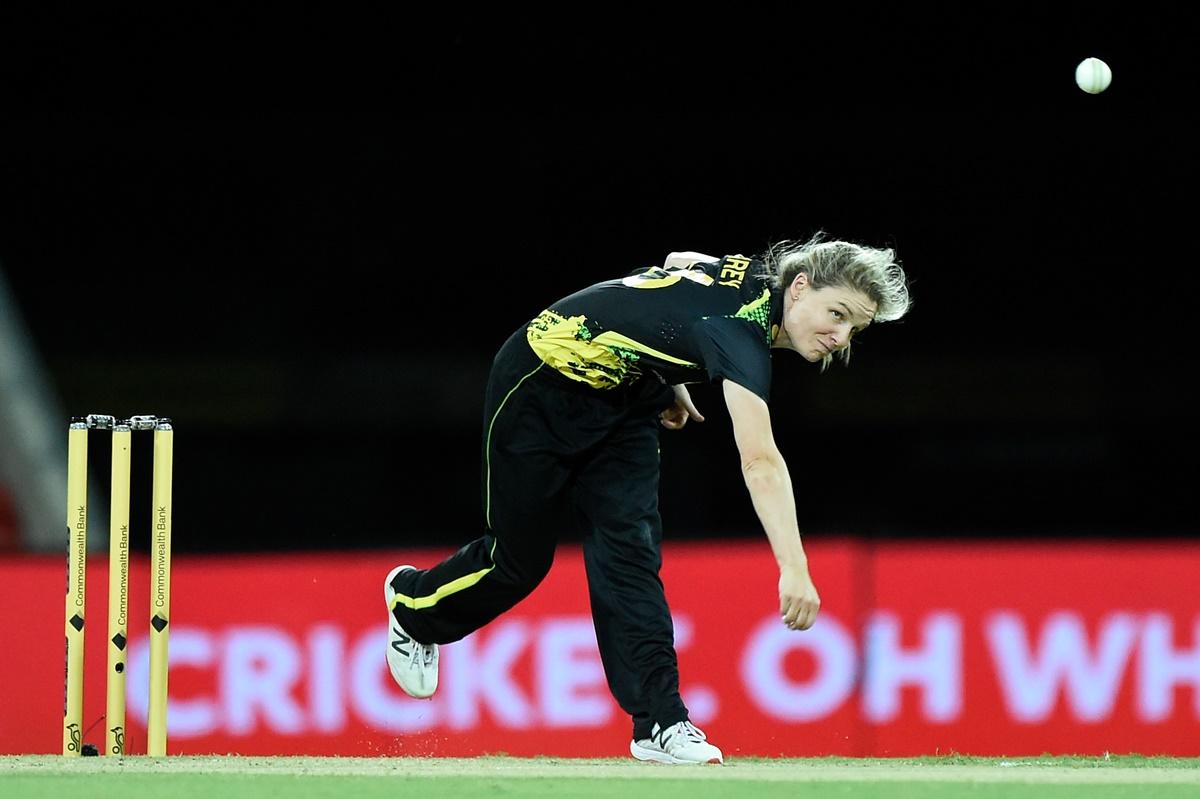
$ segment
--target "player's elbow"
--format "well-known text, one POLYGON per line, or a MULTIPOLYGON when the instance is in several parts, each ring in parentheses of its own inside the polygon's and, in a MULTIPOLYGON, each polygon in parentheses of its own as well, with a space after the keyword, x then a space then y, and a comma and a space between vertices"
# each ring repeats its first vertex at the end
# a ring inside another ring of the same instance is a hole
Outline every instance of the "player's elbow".
POLYGON ((771 486, 787 481, 786 465, 778 451, 765 450, 743 455, 741 464, 744 479, 747 485, 752 488, 759 485, 766 486, 771 486))

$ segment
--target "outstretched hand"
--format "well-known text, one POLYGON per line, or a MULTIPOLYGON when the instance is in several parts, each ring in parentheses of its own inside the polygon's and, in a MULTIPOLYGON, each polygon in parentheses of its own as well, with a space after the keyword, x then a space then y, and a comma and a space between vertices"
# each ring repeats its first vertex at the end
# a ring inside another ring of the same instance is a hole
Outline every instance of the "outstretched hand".
POLYGON ((660 413, 661 424, 668 429, 673 430, 681 429, 687 422, 689 418, 693 418, 698 422, 703 422, 704 418, 695 407, 685 386, 681 385, 672 386, 675 396, 674 404, 660 413))
POLYGON ((781 621, 792 630, 807 630, 815 623, 820 605, 820 599, 806 567, 794 566, 783 566, 780 572, 779 588, 781 621))

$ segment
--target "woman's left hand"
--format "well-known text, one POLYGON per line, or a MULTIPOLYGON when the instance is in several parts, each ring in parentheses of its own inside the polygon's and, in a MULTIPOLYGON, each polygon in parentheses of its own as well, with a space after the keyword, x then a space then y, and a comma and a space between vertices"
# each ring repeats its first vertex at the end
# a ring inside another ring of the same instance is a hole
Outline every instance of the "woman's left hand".
POLYGON ((703 422, 704 418, 696 408, 690 397, 689 393, 684 385, 672 386, 675 396, 675 400, 672 406, 664 410, 660 414, 661 424, 668 429, 673 430, 681 429, 685 425, 689 418, 693 418, 698 422, 703 422))

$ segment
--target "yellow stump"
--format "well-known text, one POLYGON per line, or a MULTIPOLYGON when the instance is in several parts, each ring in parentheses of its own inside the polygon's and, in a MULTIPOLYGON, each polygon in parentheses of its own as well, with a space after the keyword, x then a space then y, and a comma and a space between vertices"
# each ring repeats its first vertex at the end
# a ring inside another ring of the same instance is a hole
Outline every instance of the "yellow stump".
POLYGON ((86 585, 87 507, 87 441, 88 431, 86 423, 74 422, 69 427, 67 482, 68 486, 67 509, 68 555, 68 572, 65 611, 66 664, 63 732, 63 754, 70 756, 81 755, 82 740, 84 641, 84 628, 86 585))
POLYGON ((168 420, 159 420, 154 432, 153 515, 151 531, 150 675, 147 754, 151 756, 166 755, 167 713, 168 642, 170 610, 170 572, 173 456, 173 430, 168 420))
POLYGON ((126 680, 126 658, 128 631, 129 531, 131 449, 131 431, 129 425, 119 424, 114 427, 112 437, 112 473, 110 517, 109 584, 108 617, 108 655, 106 709, 106 735, 105 752, 110 755, 123 756, 125 752, 126 680))

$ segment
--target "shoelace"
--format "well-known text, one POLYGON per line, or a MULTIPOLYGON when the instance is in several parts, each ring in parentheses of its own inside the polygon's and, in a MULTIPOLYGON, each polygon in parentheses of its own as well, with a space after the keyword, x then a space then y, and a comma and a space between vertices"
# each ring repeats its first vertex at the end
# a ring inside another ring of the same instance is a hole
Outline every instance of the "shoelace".
POLYGON ((432 665, 434 655, 436 650, 434 645, 427 645, 417 644, 411 661, 414 666, 418 664, 418 657, 423 666, 427 667, 432 665))
MULTIPOLYGON (((689 741, 697 743, 706 741, 706 735, 689 721, 682 721, 668 728, 660 728, 657 736, 659 747, 665 750, 670 742, 675 736, 676 731, 683 738, 689 741)), ((655 736, 650 739, 653 740, 655 736)))

